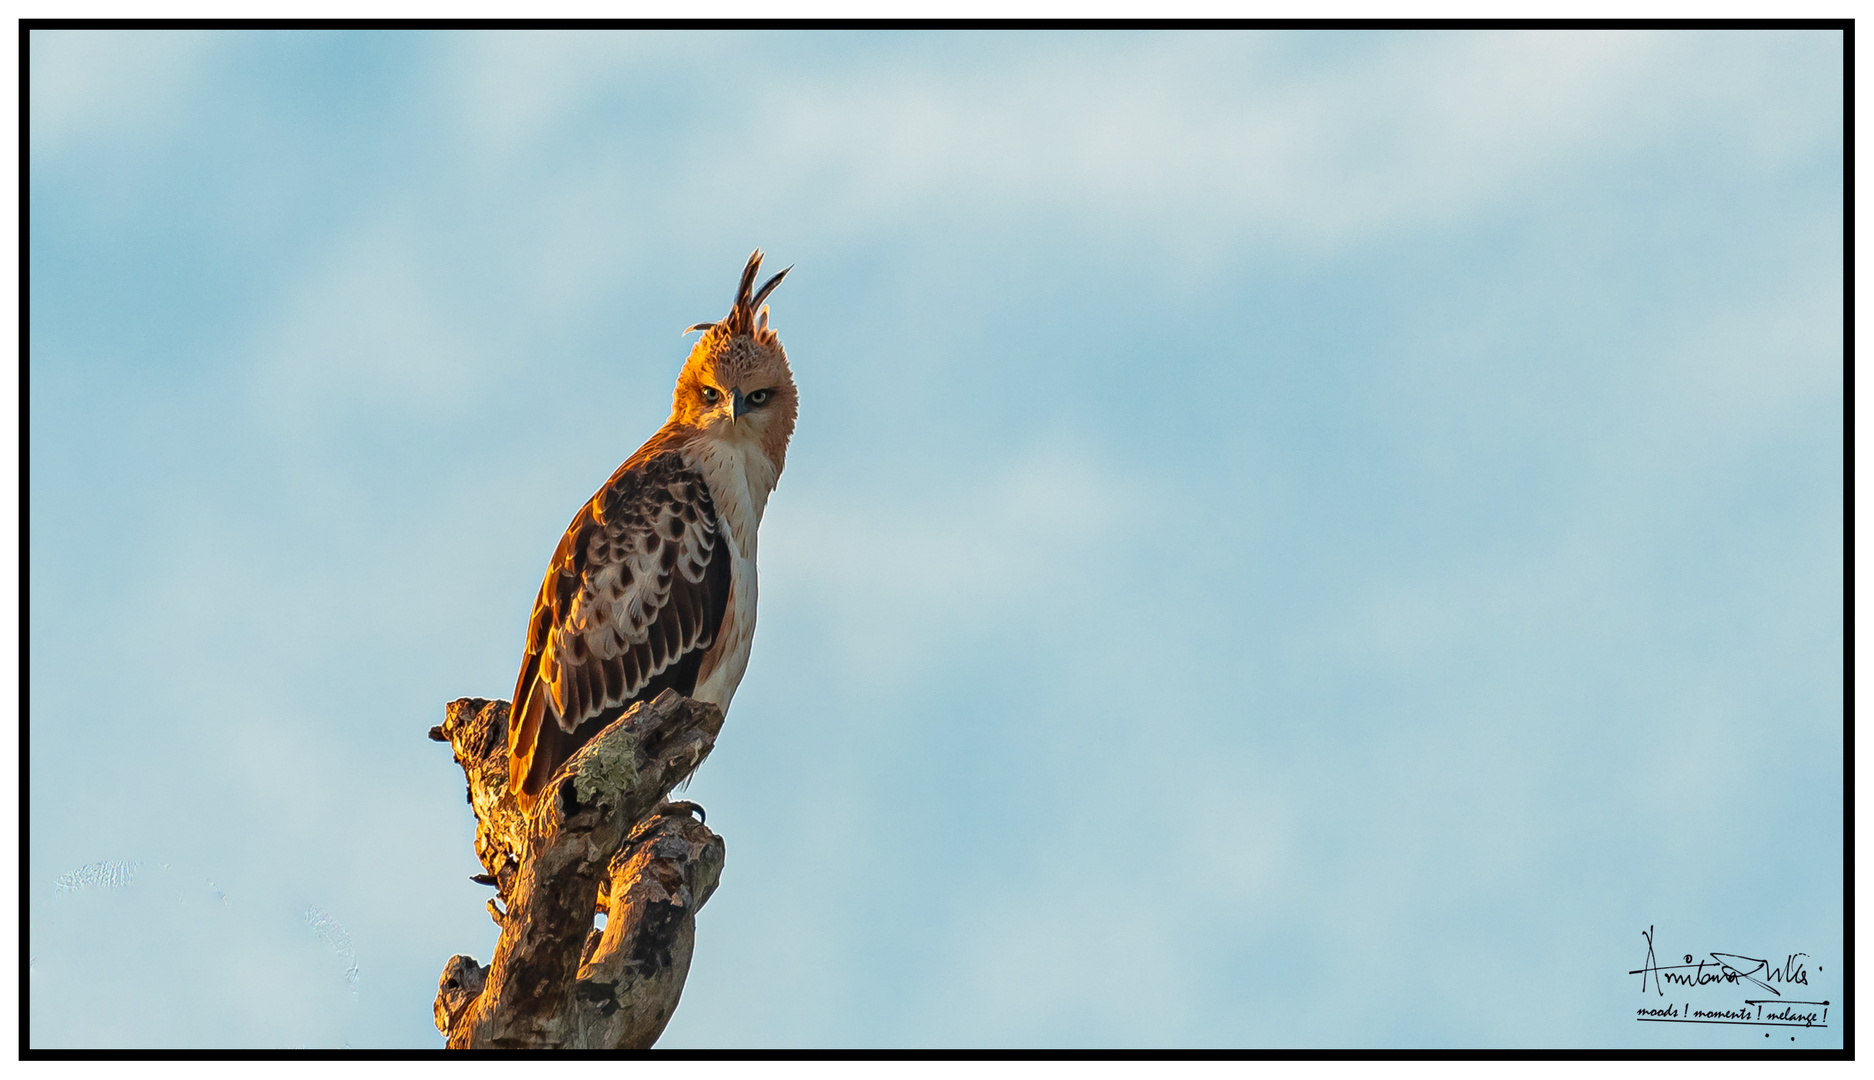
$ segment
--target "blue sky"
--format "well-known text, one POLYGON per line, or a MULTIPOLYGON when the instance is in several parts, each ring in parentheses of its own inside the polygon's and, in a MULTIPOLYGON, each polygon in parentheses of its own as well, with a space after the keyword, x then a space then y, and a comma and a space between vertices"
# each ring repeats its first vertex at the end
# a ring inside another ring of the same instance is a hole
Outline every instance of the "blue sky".
POLYGON ((459 771, 424 734, 450 698, 510 691, 531 594, 572 511, 664 418, 688 325, 722 315, 749 249, 796 269, 771 302, 802 390, 801 425, 763 528, 760 634, 720 745, 691 788, 729 849, 667 1047, 1838 1047, 1841 1032, 1635 1023, 1647 927, 1663 954, 1803 955, 1807 995, 1838 999, 1842 938, 1843 432, 1842 61, 1837 33, 34 33, 30 61, 30 1026, 34 1046, 440 1046, 429 1008, 444 960, 493 950, 459 771))

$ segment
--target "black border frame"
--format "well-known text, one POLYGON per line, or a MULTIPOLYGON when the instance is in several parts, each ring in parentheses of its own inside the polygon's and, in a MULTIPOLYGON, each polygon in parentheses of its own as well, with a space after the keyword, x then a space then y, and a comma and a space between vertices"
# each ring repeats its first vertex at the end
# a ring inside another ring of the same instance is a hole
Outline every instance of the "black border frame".
POLYGON ((30 899, 26 878, 29 844, 29 628, 30 338, 29 291, 30 211, 30 35, 33 30, 124 29, 300 30, 305 29, 423 30, 615 29, 878 30, 986 29, 1227 30, 1340 29, 1357 30, 1492 30, 1621 29, 1838 30, 1843 33, 1844 275, 1844 648, 1843 787, 1844 791, 1842 1049, 1763 1050, 1464 1050, 1118 1050, 1030 1051, 879 1050, 660 1051, 662 1057, 690 1060, 1125 1060, 1386 1060, 1413 1061, 1489 1060, 1854 1060, 1855 1041, 1854 542, 1855 59, 1853 19, 1170 19, 756 19, 132 19, 20 18, 19 25, 18 197, 19 517, 19 813, 19 1060, 454 1060, 446 1049, 376 1050, 48 1050, 29 1047, 30 995, 27 954, 30 899))

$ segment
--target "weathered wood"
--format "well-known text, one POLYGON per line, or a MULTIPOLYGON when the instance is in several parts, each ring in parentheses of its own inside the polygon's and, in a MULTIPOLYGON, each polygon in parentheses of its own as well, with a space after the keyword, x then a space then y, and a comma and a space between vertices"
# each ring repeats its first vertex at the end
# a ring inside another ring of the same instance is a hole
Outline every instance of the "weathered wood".
POLYGON ((665 804, 667 792, 690 775, 712 749, 723 720, 720 709, 667 691, 650 704, 637 706, 594 737, 555 773, 530 813, 523 813, 508 791, 507 702, 466 698, 451 703, 430 737, 450 743, 468 780, 469 801, 477 816, 476 852, 500 898, 488 907, 503 931, 486 969, 467 956, 451 957, 439 982, 435 1020, 452 1048, 646 1048, 660 1035, 678 1003, 693 949, 695 915, 717 885, 725 854, 722 840, 688 814, 693 804, 665 804), (595 915, 606 913, 604 932, 595 930, 595 915))

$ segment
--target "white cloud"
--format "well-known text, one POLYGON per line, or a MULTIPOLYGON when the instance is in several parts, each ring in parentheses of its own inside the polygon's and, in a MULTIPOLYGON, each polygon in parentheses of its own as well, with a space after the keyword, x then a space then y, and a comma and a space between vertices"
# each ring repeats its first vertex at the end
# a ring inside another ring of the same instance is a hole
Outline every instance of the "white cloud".
MULTIPOLYGON (((1162 227, 1184 241, 1244 233, 1307 244, 1338 243, 1417 221, 1443 219, 1524 190, 1569 161, 1645 136, 1663 117, 1631 107, 1690 75, 1696 88, 1724 73, 1699 42, 1657 34, 1460 34, 1392 39, 1355 62, 1302 74, 1282 69, 1274 47, 1286 38, 1239 41, 1149 36, 1110 54, 1085 49, 1072 39, 1007 66, 956 73, 913 64, 866 78, 802 76, 763 88, 747 131, 720 141, 772 179, 761 187, 770 211, 800 207, 810 191, 832 220, 863 228, 929 209, 1060 210, 1099 218, 1113 228, 1162 227)), ((721 184, 723 157, 697 155, 694 185, 721 184)))
POLYGON ((939 657, 945 648, 980 644, 983 635, 1025 626, 1037 609, 1037 596, 1051 597, 1041 608, 1058 608, 1055 583, 1097 559, 1112 567, 1125 531, 1122 520, 1137 498, 1126 481, 1101 467, 1093 455, 1043 446, 1010 463, 998 474, 962 481, 965 490, 914 499, 894 507, 847 505, 777 495, 763 528, 764 602, 822 605, 842 655, 833 663, 846 679, 881 692, 947 662, 939 657))
POLYGON ((552 138, 569 114, 589 104, 594 95, 643 64, 668 64, 674 35, 623 31, 462 32, 449 37, 453 47, 444 62, 442 78, 466 136, 492 159, 505 158, 552 138))
POLYGON ((196 86, 209 60, 227 39, 226 35, 178 30, 33 30, 30 36, 30 131, 32 156, 42 158, 89 139, 138 142, 162 137, 178 119, 181 106, 196 86))
POLYGON ((329 422, 333 416, 380 409, 410 418, 432 416, 472 400, 487 367, 484 343, 477 341, 473 316, 439 294, 435 271, 406 229, 396 224, 363 224, 333 246, 323 263, 298 281, 255 357, 255 405, 264 414, 295 429, 329 422))
POLYGON ((1057 217, 1096 221, 1107 240, 1141 237, 1207 261, 1251 240, 1316 252, 1509 204, 1550 183, 1579 183, 1582 164, 1614 159, 1688 121, 1722 125, 1769 166, 1834 136, 1829 116, 1789 108, 1788 84, 1832 78, 1796 44, 1719 35, 1574 32, 1320 37, 1274 34, 1047 35, 1018 50, 1004 36, 855 38, 837 66, 816 53, 831 37, 623 34, 462 35, 444 68, 470 162, 505 173, 540 170, 597 196, 589 221, 609 197, 687 225, 785 222, 825 243, 947 217, 1000 220, 1022 230, 1057 217), (577 121, 592 124, 600 151, 571 161, 539 153, 577 121), (1334 56, 1297 64, 1296 50, 1326 47, 1334 56), (605 177, 583 185, 565 180, 568 170, 605 177))

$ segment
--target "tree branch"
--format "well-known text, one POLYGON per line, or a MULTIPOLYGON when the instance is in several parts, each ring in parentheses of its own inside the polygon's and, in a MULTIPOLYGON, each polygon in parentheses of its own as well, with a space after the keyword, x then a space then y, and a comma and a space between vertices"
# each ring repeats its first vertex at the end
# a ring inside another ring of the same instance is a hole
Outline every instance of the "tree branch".
POLYGON ((723 841, 687 813, 695 804, 663 804, 669 790, 689 776, 711 750, 722 723, 721 709, 668 692, 634 708, 595 736, 553 775, 530 814, 522 812, 508 791, 507 702, 465 698, 451 703, 431 737, 451 744, 468 780, 469 800, 477 815, 476 852, 505 907, 490 901, 490 911, 503 928, 489 967, 458 955, 444 969, 435 1006, 436 1020, 452 1048, 644 1048, 655 1042, 678 1004, 693 949, 695 914, 716 887, 723 862, 723 841), (607 915, 603 933, 593 926, 599 910, 607 915))

